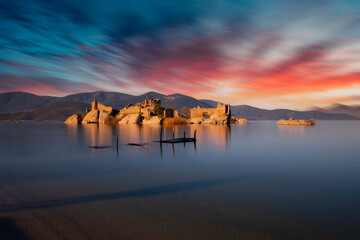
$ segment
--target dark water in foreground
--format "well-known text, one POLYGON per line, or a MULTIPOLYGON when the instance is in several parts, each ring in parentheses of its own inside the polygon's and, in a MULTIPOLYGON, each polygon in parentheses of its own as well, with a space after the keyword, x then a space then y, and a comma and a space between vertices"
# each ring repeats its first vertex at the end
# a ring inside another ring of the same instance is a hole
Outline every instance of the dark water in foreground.
MULTIPOLYGON (((121 125, 116 127, 90 125, 76 127, 57 122, 28 122, 19 124, 0 121, 0 236, 19 236, 23 239, 268 239, 360 239, 360 121, 319 121, 316 127, 300 127, 278 126, 272 121, 254 121, 247 125, 215 126, 175 126, 175 136, 182 136, 185 130, 187 135, 197 130, 197 143, 162 144, 151 142, 144 147, 128 146, 127 142, 143 142, 159 139, 160 126, 121 125), (119 148, 89 149, 89 145, 115 146, 117 133, 119 137, 119 148)), ((172 127, 165 127, 165 135, 170 138, 172 134, 172 127)))

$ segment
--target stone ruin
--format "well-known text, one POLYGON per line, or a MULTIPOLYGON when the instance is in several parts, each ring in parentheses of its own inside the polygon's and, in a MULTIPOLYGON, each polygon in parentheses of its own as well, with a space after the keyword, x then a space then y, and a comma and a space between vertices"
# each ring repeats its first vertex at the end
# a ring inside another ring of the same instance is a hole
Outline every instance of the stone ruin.
POLYGON ((190 113, 190 119, 188 120, 180 116, 177 110, 173 108, 168 109, 164 109, 163 116, 159 116, 159 109, 163 109, 160 99, 155 99, 151 100, 146 100, 143 102, 132 105, 130 104, 119 110, 114 110, 112 107, 108 107, 95 100, 93 101, 91 110, 87 110, 85 114, 81 115, 76 114, 68 118, 64 123, 73 124, 81 123, 86 124, 90 123, 129 124, 161 124, 164 119, 164 123, 177 124, 181 123, 206 124, 219 124, 242 123, 247 123, 247 119, 237 119, 231 116, 230 104, 218 104, 216 108, 200 108, 199 106, 195 108, 189 109, 190 113))
POLYGON ((175 109, 165 109, 164 112, 164 118, 168 118, 168 117, 172 118, 175 117, 179 117, 179 114, 177 110, 175 109))
POLYGON ((94 100, 92 103, 92 107, 90 111, 87 111, 86 115, 84 117, 81 121, 81 123, 105 123, 105 119, 112 114, 113 114, 113 108, 111 107, 107 107, 101 103, 97 102, 99 101, 94 100))
POLYGON ((161 103, 160 99, 153 99, 151 100, 145 100, 144 102, 138 103, 134 105, 130 105, 130 104, 120 110, 116 117, 117 121, 118 119, 119 124, 126 124, 133 123, 137 124, 142 123, 148 124, 146 123, 160 123, 162 119, 158 116, 155 116, 155 108, 156 106, 161 104, 161 103))
POLYGON ((218 103, 217 107, 215 108, 200 108, 200 106, 190 109, 190 123, 199 124, 203 123, 218 124, 228 124, 230 123, 231 115, 230 104, 224 104, 218 103))

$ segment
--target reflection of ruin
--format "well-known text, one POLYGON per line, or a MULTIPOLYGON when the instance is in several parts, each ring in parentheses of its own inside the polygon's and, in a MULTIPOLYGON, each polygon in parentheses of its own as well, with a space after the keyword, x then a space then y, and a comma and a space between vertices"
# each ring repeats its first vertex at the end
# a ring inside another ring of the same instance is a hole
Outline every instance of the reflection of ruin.
POLYGON ((87 143, 91 146, 109 146, 113 145, 113 140, 112 127, 108 125, 102 125, 86 124, 88 125, 83 125, 82 127, 84 131, 85 140, 90 142, 87 143))
POLYGON ((218 104, 216 108, 200 108, 200 105, 199 107, 190 109, 190 122, 193 123, 203 123, 222 124, 226 124, 230 123, 231 114, 230 105, 231 104, 225 104, 223 105, 219 103, 218 104), (206 118, 206 115, 210 116, 208 117, 210 118, 206 118))
POLYGON ((215 145, 213 146, 220 150, 229 149, 230 147, 231 129, 230 125, 215 125, 211 124, 207 125, 197 125, 193 124, 192 126, 191 124, 191 131, 193 131, 197 128, 199 135, 199 141, 207 141, 210 143, 215 145))

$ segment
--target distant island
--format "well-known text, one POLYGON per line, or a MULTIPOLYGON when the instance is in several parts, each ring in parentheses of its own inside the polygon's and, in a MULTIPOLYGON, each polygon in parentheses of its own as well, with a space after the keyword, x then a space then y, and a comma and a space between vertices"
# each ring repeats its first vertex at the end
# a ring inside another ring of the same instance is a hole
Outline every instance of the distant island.
MULTIPOLYGON (((149 92, 138 96, 116 92, 107 92, 99 91, 97 92, 81 93, 68 95, 63 97, 41 96, 23 92, 14 92, 0 93, 0 120, 18 121, 21 120, 44 121, 65 121, 69 116, 83 112, 87 108, 91 108, 91 102, 95 99, 107 106, 111 106, 115 109, 122 109, 128 105, 143 102, 147 99, 160 99, 161 105, 165 108, 169 109, 173 107, 177 109, 180 114, 184 107, 189 109, 198 107, 203 108, 216 108, 219 102, 211 100, 196 99, 192 97, 180 94, 176 94, 166 95, 155 92, 149 92)), ((360 120, 360 106, 349 106, 337 104, 326 109, 322 109, 318 108, 311 111, 297 111, 286 109, 280 109, 268 110, 245 105, 231 105, 231 116, 237 118, 244 118, 250 120, 276 120, 293 118, 296 119, 309 119, 313 118, 319 120, 360 120)))
POLYGON ((278 124, 276 125, 288 125, 299 126, 297 125, 307 126, 316 125, 316 123, 314 119, 299 119, 289 118, 288 120, 282 119, 276 123, 278 124))

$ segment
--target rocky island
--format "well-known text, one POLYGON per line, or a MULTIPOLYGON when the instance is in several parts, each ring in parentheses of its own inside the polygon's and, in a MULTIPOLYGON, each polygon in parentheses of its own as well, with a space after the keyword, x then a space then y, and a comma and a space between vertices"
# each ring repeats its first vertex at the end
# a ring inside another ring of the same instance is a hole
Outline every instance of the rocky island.
POLYGON ((305 126, 316 125, 316 123, 314 119, 301 119, 297 120, 293 118, 289 118, 288 120, 282 119, 276 123, 278 124, 276 125, 294 125, 298 126, 301 125, 305 126))
POLYGON ((200 108, 199 106, 195 108, 189 109, 190 116, 186 117, 184 115, 180 115, 178 111, 174 108, 167 109, 162 106, 159 99, 153 99, 132 105, 130 104, 119 110, 108 107, 95 100, 92 103, 91 109, 87 109, 83 115, 77 114, 71 116, 64 122, 67 124, 80 124, 78 123, 87 124, 97 123, 104 124, 223 124, 238 123, 247 124, 247 119, 238 119, 231 116, 230 104, 218 104, 216 108, 200 108))

